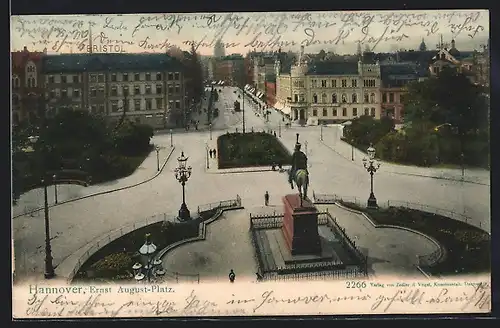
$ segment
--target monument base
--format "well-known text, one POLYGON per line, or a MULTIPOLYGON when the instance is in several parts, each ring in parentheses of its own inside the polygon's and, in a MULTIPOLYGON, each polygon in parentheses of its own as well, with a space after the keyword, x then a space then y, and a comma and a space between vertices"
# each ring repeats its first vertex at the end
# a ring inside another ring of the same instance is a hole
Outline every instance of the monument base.
POLYGON ((292 255, 319 255, 322 253, 320 237, 318 231, 318 212, 315 206, 308 200, 301 200, 299 194, 290 194, 283 197, 284 209, 284 214, 282 230, 285 241, 289 250, 292 255))

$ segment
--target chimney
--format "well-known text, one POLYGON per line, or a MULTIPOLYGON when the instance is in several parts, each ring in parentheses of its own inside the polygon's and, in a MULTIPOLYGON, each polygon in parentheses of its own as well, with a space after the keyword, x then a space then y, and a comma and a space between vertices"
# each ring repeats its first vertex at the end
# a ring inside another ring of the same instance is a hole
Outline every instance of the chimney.
POLYGON ((27 46, 24 46, 23 50, 24 52, 28 52, 27 46))

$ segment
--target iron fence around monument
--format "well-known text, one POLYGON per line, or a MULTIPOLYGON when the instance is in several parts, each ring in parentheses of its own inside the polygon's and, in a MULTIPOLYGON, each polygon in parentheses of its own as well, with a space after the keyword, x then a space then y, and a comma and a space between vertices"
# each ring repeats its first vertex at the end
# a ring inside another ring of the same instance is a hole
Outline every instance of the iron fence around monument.
POLYGON ((222 208, 241 207, 242 201, 241 203, 241 199, 239 195, 238 196, 237 194, 236 199, 227 200, 201 205, 200 204, 197 208, 198 215, 202 212, 208 211, 220 208, 222 208))

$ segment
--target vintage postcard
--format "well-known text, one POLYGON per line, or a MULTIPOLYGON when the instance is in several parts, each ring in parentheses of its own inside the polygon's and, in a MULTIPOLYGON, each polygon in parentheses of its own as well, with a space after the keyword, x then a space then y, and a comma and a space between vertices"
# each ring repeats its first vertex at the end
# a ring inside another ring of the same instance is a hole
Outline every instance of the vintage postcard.
POLYGON ((490 266, 490 205, 489 102, 490 96, 489 13, 484 10, 418 11, 253 12, 22 16, 11 17, 12 105, 12 190, 13 318, 75 318, 98 317, 303 315, 489 313, 491 309, 490 266))

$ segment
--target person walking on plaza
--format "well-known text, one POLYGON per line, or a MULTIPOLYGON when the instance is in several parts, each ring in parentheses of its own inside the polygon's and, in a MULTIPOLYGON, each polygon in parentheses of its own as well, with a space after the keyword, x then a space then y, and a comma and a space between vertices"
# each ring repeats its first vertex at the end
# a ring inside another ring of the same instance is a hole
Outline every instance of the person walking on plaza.
POLYGON ((210 158, 213 158, 213 151, 211 148, 209 151, 210 158))
POLYGON ((264 197, 265 195, 265 206, 268 206, 269 204, 269 196, 270 198, 268 191, 266 191, 264 197))
POLYGON ((216 158, 216 149, 211 150, 213 151, 213 158, 216 158))
POLYGON ((229 279, 231 283, 233 283, 235 279, 235 274, 233 270, 234 269, 231 269, 229 275, 229 279))

